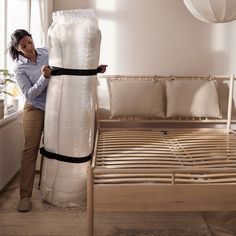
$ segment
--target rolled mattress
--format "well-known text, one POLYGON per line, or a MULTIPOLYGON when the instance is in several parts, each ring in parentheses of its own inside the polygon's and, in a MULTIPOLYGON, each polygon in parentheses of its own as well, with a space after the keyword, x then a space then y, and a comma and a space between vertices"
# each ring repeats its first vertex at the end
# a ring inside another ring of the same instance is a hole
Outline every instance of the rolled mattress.
MULTIPOLYGON (((55 205, 61 206, 74 207, 78 206, 86 200, 86 184, 87 168, 90 163, 89 161, 82 161, 82 163, 76 163, 91 154, 93 148, 94 136, 95 107, 96 93, 96 75, 60 75, 58 76, 52 76, 49 81, 45 113, 44 142, 44 149, 50 153, 65 157, 62 161, 54 158, 44 158, 41 182, 41 191, 43 199, 55 205), (67 156, 70 160, 68 163, 67 156)), ((59 11, 53 13, 53 22, 48 31, 49 55, 49 62, 50 66, 63 68, 87 70, 97 68, 99 59, 100 43, 101 37, 95 12, 91 9, 81 9, 77 10, 59 11)))

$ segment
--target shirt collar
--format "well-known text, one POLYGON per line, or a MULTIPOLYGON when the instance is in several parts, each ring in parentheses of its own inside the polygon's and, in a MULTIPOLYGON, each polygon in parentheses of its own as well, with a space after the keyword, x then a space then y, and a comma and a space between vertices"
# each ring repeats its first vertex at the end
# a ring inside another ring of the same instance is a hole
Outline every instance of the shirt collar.
MULTIPOLYGON (((18 63, 22 64, 23 63, 28 63, 29 61, 27 58, 20 54, 19 53, 18 62, 18 63)), ((36 61, 38 61, 38 58, 41 54, 42 53, 38 51, 40 50, 36 49, 37 55, 36 61)))

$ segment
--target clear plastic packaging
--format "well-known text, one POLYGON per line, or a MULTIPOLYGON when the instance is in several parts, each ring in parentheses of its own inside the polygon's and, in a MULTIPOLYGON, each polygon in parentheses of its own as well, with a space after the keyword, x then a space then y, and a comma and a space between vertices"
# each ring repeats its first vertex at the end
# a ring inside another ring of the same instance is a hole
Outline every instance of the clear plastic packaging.
MULTIPOLYGON (((45 116, 44 141, 44 147, 46 151, 66 156, 77 158, 81 158, 90 155, 93 149, 96 94, 96 76, 83 76, 61 75, 59 76, 51 76, 48 88, 45 116)), ((96 69, 99 61, 100 45, 101 36, 95 12, 91 9, 80 9, 78 10, 61 11, 53 13, 53 22, 48 31, 49 53, 49 65, 53 66, 72 69, 96 69)), ((45 158, 43 167, 41 192, 44 199, 52 204, 64 206, 78 206, 78 202, 85 199, 86 193, 86 174, 88 163, 68 163, 45 158)))

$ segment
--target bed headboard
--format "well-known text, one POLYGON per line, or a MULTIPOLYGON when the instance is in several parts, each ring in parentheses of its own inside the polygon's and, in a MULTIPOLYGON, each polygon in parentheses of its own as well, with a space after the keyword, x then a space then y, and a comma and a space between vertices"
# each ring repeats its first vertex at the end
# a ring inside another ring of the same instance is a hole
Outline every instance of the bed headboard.
POLYGON ((155 75, 151 76, 139 75, 100 75, 98 78, 97 92, 98 100, 98 116, 100 121, 118 122, 135 122, 150 123, 157 122, 160 124, 199 124, 223 124, 229 127, 236 122, 236 93, 233 75, 227 76, 172 76, 163 76, 155 75))

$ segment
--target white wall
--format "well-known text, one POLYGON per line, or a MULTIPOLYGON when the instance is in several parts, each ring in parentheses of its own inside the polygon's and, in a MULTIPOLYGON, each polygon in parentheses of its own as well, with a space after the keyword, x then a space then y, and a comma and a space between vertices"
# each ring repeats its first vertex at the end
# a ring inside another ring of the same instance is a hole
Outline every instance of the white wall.
POLYGON ((188 11, 181 0, 79 0, 54 0, 53 11, 80 8, 88 8, 92 7, 96 10, 99 21, 99 26, 102 32, 102 39, 100 63, 105 63, 109 65, 107 74, 158 74, 167 75, 171 74, 178 75, 202 75, 215 74, 219 75, 235 73, 236 69, 236 22, 221 24, 207 24, 200 21, 193 17, 188 11))
POLYGON ((23 131, 21 122, 22 118, 21 115, 21 111, 18 112, 13 114, 5 118, 0 120, 0 192, 5 186, 19 170, 20 168, 20 164, 22 155, 23 145, 23 131))

